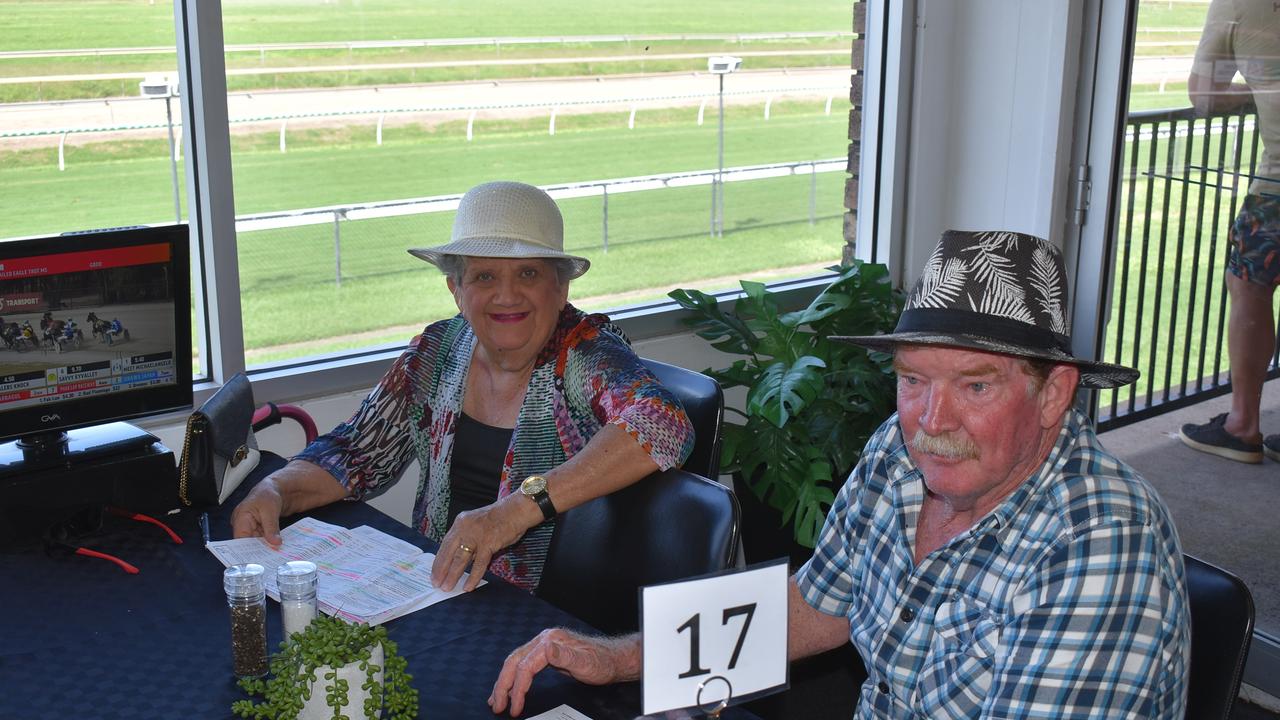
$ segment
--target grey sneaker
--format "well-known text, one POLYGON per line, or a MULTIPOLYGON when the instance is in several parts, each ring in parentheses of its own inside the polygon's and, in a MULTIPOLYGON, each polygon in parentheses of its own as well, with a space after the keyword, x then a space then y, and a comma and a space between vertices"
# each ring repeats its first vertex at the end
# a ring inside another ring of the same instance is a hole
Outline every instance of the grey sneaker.
POLYGON ((1280 434, 1267 436, 1263 441, 1264 451, 1265 455, 1273 460, 1280 462, 1280 434))
POLYGON ((1257 464, 1263 462, 1264 454, 1264 443, 1247 443, 1226 431, 1224 427, 1227 414, 1223 413, 1211 419, 1208 423, 1200 425, 1188 423, 1183 425, 1180 431, 1180 437, 1183 443, 1194 449, 1243 463, 1257 464))

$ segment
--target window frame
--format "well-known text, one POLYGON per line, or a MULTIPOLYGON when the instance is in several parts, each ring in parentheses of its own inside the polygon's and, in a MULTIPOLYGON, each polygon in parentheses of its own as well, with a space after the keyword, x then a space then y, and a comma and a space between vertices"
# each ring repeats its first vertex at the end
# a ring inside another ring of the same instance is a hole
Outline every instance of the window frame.
MULTIPOLYGON (((186 154, 188 214, 193 236, 193 283, 197 312, 195 333, 204 371, 196 373, 194 402, 199 405, 236 373, 246 371, 239 279, 232 168, 228 120, 221 0, 175 0, 175 23, 182 91, 183 149, 186 154)), ((402 349, 398 347, 372 347, 365 351, 269 365, 248 371, 257 401, 286 402, 368 388, 375 384, 402 349)), ((690 315, 673 302, 619 308, 610 314, 634 342, 690 334, 680 320, 690 315)), ((826 273, 772 285, 785 309, 805 307, 833 275, 826 273)), ((862 123, 863 147, 878 150, 861 154, 859 173, 863 178, 878 178, 879 139, 875 129, 880 117, 862 123)), ((886 0, 868 2, 867 35, 879 35, 877 28, 888 4, 886 0)), ((869 52, 865 72, 878 77, 882 66, 878 55, 869 52)), ((744 294, 739 290, 716 294, 728 307, 744 294)), ((878 181, 863 183, 859 191, 880 199, 878 181)), ((864 106, 885 113, 885 103, 878 99, 864 106)), ((875 216, 870 213, 858 225, 863 237, 873 237, 862 226, 875 216)), ((859 258, 887 257, 883 251, 859 254, 859 258)), ((840 244, 833 240, 833 265, 837 262, 840 244)), ((885 32, 883 41, 874 45, 881 54, 889 35, 885 32)), ((156 423, 172 422, 176 416, 157 418, 156 423)))

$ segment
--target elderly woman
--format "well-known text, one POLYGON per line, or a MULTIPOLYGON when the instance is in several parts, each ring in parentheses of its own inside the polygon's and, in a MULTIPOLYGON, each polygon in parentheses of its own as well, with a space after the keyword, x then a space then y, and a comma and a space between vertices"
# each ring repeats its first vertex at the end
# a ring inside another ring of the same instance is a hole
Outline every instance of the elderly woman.
POLYGON ((418 459, 421 473, 411 522, 419 532, 441 543, 431 574, 435 586, 451 590, 469 569, 465 590, 475 589, 485 569, 531 592, 538 585, 556 514, 682 462, 693 445, 692 428, 678 400, 657 382, 606 316, 584 314, 567 302, 569 282, 589 269, 589 260, 563 253, 563 221, 555 202, 539 188, 512 182, 492 182, 475 187, 461 199, 449 244, 409 251, 444 271, 460 315, 429 325, 385 375, 350 420, 315 441, 279 471, 260 482, 233 512, 232 525, 236 537, 261 536, 278 545, 279 518, 343 498, 361 499, 395 481, 409 461, 418 459))

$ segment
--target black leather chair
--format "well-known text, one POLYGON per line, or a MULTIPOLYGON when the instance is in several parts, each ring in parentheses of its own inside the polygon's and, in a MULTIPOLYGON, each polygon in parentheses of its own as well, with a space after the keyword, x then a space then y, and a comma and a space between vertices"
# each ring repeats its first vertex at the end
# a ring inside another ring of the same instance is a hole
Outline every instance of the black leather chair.
POLYGON ((695 430, 695 442, 693 450, 683 466, 685 470, 715 480, 719 475, 719 468, 721 445, 721 427, 724 411, 724 398, 722 389, 716 381, 702 373, 650 359, 641 358, 643 362, 665 387, 672 391, 682 402, 695 430))
POLYGON ((1192 626, 1192 639, 1187 708, 1185 716, 1188 720, 1228 720, 1237 697, 1252 636, 1255 610, 1250 591, 1238 577, 1222 569, 1188 555, 1185 559, 1192 626))
POLYGON ((738 543, 739 507, 735 496, 729 487, 684 470, 675 469, 655 473, 630 486, 567 511, 558 518, 538 592, 541 597, 607 633, 629 632, 638 629, 638 589, 646 585, 687 578, 732 567, 738 543))

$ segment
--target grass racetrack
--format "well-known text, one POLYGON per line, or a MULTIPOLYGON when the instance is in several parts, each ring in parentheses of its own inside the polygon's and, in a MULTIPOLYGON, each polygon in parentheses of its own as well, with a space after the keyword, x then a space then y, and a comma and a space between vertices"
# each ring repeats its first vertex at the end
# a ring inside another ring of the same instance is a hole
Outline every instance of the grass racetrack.
MULTIPOLYGON (((411 0, 222 0, 224 39, 228 46, 407 40, 426 38, 512 38, 507 42, 452 47, 228 48, 227 70, 262 73, 229 75, 229 91, 432 82, 487 78, 704 71, 706 55, 739 52, 753 68, 847 66, 852 12, 845 0, 816 0, 798 8, 769 0, 710 0, 693 4, 662 0, 637 6, 552 0, 532 6, 495 0, 422 3, 411 0), (442 62, 455 68, 359 70, 362 64, 442 62), (712 35, 831 32, 819 38, 727 38, 712 35), (271 67, 352 66, 352 70, 271 74, 271 67), (507 59, 571 61, 482 67, 478 62, 507 59), (559 40, 567 36, 595 36, 592 42, 559 40), (635 35, 669 36, 641 41, 635 35)), ((626 111, 567 113, 557 117, 555 137, 548 137, 547 117, 478 118, 468 143, 465 121, 389 123, 376 146, 372 116, 289 122, 287 152, 280 152, 277 131, 232 126, 232 158, 237 216, 460 193, 477 183, 502 177, 542 185, 675 172, 714 170, 718 164, 715 107, 699 127, 696 108, 640 109, 630 130, 626 111)), ((664 297, 667 289, 710 283, 731 287, 739 277, 836 263, 842 248, 844 172, 727 183, 723 237, 709 238, 711 187, 695 186, 610 195, 607 212, 600 197, 563 200, 567 247, 592 259, 593 270, 573 285, 571 297, 592 310, 664 297)), ((403 342, 412 328, 455 311, 441 276, 404 249, 446 240, 453 213, 433 213, 241 232, 237 239, 245 340, 253 363, 379 343, 403 342)), ((58 148, 0 144, 0 238, 173 220, 174 210, 167 139, 153 133, 120 138, 68 135, 59 167, 58 148)), ((0 51, 167 47, 175 44, 172 4, 137 0, 0 0, 0 51)), ((848 144, 847 103, 837 103, 829 116, 817 96, 811 100, 780 97, 764 120, 764 103, 728 107, 725 123, 724 167, 843 157, 848 144)), ((175 55, 140 51, 124 54, 48 54, 42 57, 0 56, 0 79, 174 71, 175 55)), ((0 83, 0 103, 137 95, 137 80, 42 80, 0 83)))
MULTIPOLYGON (((627 113, 564 115, 549 139, 544 118, 477 122, 474 141, 466 142, 464 122, 387 129, 382 147, 375 145, 368 122, 292 130, 286 153, 280 153, 275 132, 233 135, 233 164, 237 215, 457 193, 487 179, 504 178, 547 184, 716 168, 717 129, 713 120, 697 126, 695 109, 640 112, 633 130, 627 129, 627 113)), ((626 193, 609 197, 607 252, 601 198, 564 200, 567 248, 592 258, 593 270, 574 284, 572 295, 594 309, 663 297, 667 289, 787 267, 833 265, 840 257, 844 173, 827 173, 725 184, 725 235, 709 239, 709 186, 626 193)), ((452 212, 342 222, 336 249, 332 223, 239 233, 238 241, 245 338, 255 363, 406 338, 404 329, 455 312, 440 275, 404 250, 447 240, 452 212)), ((59 171, 53 148, 0 154, 0 184, 12 190, 0 195, 0 238, 170 220, 173 210, 166 140, 158 139, 88 144, 67 153, 65 171, 59 171)), ((844 143, 847 121, 842 112, 825 115, 823 100, 774 102, 767 122, 760 106, 732 106, 726 113, 725 167, 830 158, 844 143)))

